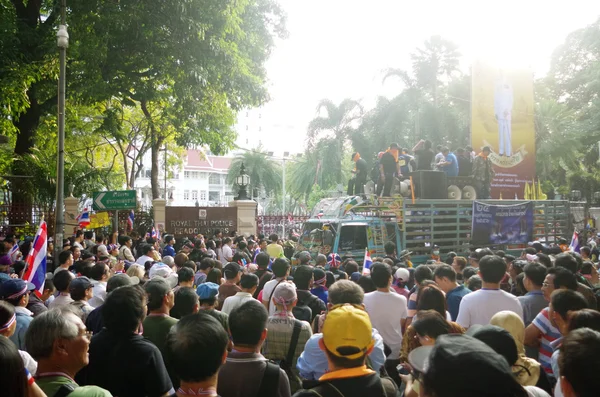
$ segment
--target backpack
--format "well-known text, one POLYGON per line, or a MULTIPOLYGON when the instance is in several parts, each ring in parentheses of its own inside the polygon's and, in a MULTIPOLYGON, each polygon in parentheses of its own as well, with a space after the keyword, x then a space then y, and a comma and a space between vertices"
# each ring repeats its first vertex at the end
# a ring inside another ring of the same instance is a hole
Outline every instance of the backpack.
POLYGON ((294 325, 292 335, 290 341, 289 347, 285 358, 279 362, 279 367, 284 370, 287 375, 290 382, 290 387, 292 388, 292 392, 294 392, 293 385, 300 385, 303 383, 301 381, 293 371, 293 360, 298 342, 301 329, 302 329, 302 324, 300 320, 294 319, 294 325))
POLYGON ((258 390, 256 397, 271 396, 276 396, 278 393, 279 384, 280 368, 277 364, 267 361, 265 371, 258 390))
MULTIPOLYGON (((309 392, 313 394, 318 397, 347 397, 330 382, 323 382, 312 388, 307 390, 309 392)), ((391 378, 385 377, 380 378, 381 382, 381 388, 382 394, 379 395, 382 397, 397 397, 398 388, 391 378)))
POLYGON ((292 312, 294 316, 297 320, 304 321, 311 323, 312 319, 312 309, 306 305, 302 305, 300 306, 295 306, 292 310, 292 312))

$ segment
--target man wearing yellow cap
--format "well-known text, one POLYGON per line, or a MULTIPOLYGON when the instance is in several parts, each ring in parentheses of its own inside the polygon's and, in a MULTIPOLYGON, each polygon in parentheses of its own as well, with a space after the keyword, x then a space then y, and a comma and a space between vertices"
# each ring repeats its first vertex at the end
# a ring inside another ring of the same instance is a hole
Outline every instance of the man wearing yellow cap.
POLYGON ((396 396, 397 389, 393 381, 388 378, 380 378, 379 374, 367 368, 365 364, 367 356, 372 350, 374 346, 371 323, 368 314, 362 309, 350 304, 335 307, 328 313, 323 326, 323 338, 319 341, 321 349, 325 351, 329 366, 329 372, 321 377, 318 385, 308 390, 299 390, 293 397, 299 397, 320 396, 324 397, 335 396, 356 396, 387 397, 396 396))

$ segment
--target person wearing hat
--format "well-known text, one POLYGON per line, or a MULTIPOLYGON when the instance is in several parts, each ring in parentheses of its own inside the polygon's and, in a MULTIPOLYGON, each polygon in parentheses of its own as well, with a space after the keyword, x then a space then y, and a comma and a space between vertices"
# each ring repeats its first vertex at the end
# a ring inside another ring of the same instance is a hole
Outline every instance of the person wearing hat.
POLYGON ((178 320, 170 316, 170 312, 174 305, 174 294, 171 287, 163 277, 155 277, 144 284, 144 289, 148 297, 148 314, 143 322, 143 335, 158 347, 161 352, 164 352, 164 347, 167 336, 172 327, 178 320))
POLYGON ((15 311, 16 321, 16 328, 14 333, 9 339, 16 345, 19 350, 26 350, 25 345, 25 334, 33 318, 33 313, 29 310, 26 307, 29 301, 29 296, 30 292, 35 290, 35 285, 20 279, 10 279, 0 283, 0 298, 13 306, 15 311))
POLYGON ((459 311, 460 303, 465 295, 469 294, 471 291, 464 286, 457 283, 457 276, 455 270, 450 265, 439 265, 434 272, 434 280, 446 295, 446 300, 448 308, 448 312, 450 313, 452 321, 456 321, 459 311))
POLYGON ((366 356, 373 350, 375 342, 372 333, 372 326, 368 314, 363 310, 351 305, 342 305, 335 308, 328 313, 323 325, 323 336, 319 343, 327 358, 329 369, 327 373, 319 378, 319 383, 309 390, 302 390, 295 394, 294 397, 324 396, 376 396, 389 397, 396 396, 397 388, 392 380, 388 378, 380 378, 378 373, 366 367, 366 356))
POLYGON ((89 278, 84 276, 80 276, 72 280, 69 286, 70 295, 73 300, 70 304, 78 309, 81 313, 80 317, 84 323, 88 315, 95 309, 89 304, 89 300, 93 297, 93 288, 94 286, 89 278))
POLYGON ((300 388, 299 372, 297 368, 297 362, 298 358, 304 349, 306 343, 313 334, 309 322, 296 320, 292 311, 297 302, 296 287, 290 282, 281 282, 274 290, 272 298, 273 305, 276 312, 268 317, 267 324, 268 331, 266 341, 263 347, 263 354, 267 359, 279 361, 284 359, 290 383, 291 391, 294 392, 300 388))
POLYGON ((408 269, 400 267, 396 271, 394 277, 396 281, 392 284, 392 288, 399 294, 403 296, 407 299, 409 298, 410 291, 405 287, 410 278, 410 273, 408 269))
POLYGON ((215 283, 211 282, 206 282, 201 284, 197 287, 196 292, 199 297, 200 311, 206 311, 220 322, 225 330, 229 331, 228 320, 228 315, 220 311, 216 310, 217 300, 219 292, 219 285, 215 283))
POLYGON ((491 195, 491 183, 495 175, 493 165, 489 156, 491 152, 491 148, 488 145, 482 148, 482 152, 477 155, 473 161, 472 170, 472 174, 477 192, 477 199, 489 199, 491 195))
POLYGON ((219 288, 218 304, 218 308, 221 308, 226 298, 233 296, 242 291, 242 290, 238 285, 241 279, 243 272, 243 268, 239 264, 234 262, 231 262, 224 266, 223 271, 225 278, 225 283, 221 284, 219 288))
MULTIPOLYGON (((116 289, 120 287, 132 285, 138 285, 141 280, 137 277, 131 277, 124 273, 119 273, 110 278, 107 282, 106 291, 107 296, 116 289)), ((104 328, 104 324, 101 313, 103 301, 101 305, 94 309, 88 316, 85 322, 86 328, 96 334, 100 332, 104 328)))

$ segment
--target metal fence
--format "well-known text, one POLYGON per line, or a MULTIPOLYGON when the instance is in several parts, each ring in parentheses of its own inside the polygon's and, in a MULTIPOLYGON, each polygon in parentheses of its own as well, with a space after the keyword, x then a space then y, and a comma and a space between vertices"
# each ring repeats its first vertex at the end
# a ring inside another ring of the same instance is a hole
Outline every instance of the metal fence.
POLYGON ((49 210, 30 205, 19 203, 13 203, 9 204, 0 204, 0 236, 5 236, 8 234, 16 234, 22 236, 34 236, 43 218, 46 221, 49 235, 52 236, 54 233, 54 212, 49 210))

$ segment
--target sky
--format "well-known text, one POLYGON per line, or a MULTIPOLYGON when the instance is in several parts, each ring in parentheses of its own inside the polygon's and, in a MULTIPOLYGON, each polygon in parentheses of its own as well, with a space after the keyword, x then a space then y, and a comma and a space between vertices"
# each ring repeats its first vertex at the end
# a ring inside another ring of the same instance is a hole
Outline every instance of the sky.
MULTIPOLYGON (((600 16, 600 0, 572 0, 567 3, 561 0, 505 0, 501 2, 456 0, 452 1, 442 0, 278 0, 287 14, 288 39, 277 41, 277 46, 267 64, 271 101, 261 108, 250 111, 249 118, 260 124, 260 132, 250 126, 250 143, 260 141, 265 149, 280 156, 285 150, 295 154, 304 150, 307 124, 317 115, 317 103, 326 97, 338 103, 345 98, 358 99, 367 109, 373 106, 378 96, 392 97, 403 89, 400 82, 391 80, 382 83, 383 71, 389 68, 410 69, 410 54, 428 38, 436 34, 457 44, 462 55, 461 69, 467 72, 472 61, 478 59, 484 60, 503 68, 532 68, 536 77, 541 77, 547 72, 553 50, 563 42, 569 33, 592 23, 600 16)), ((245 112, 241 112, 238 121, 238 131, 246 130, 245 112)))

